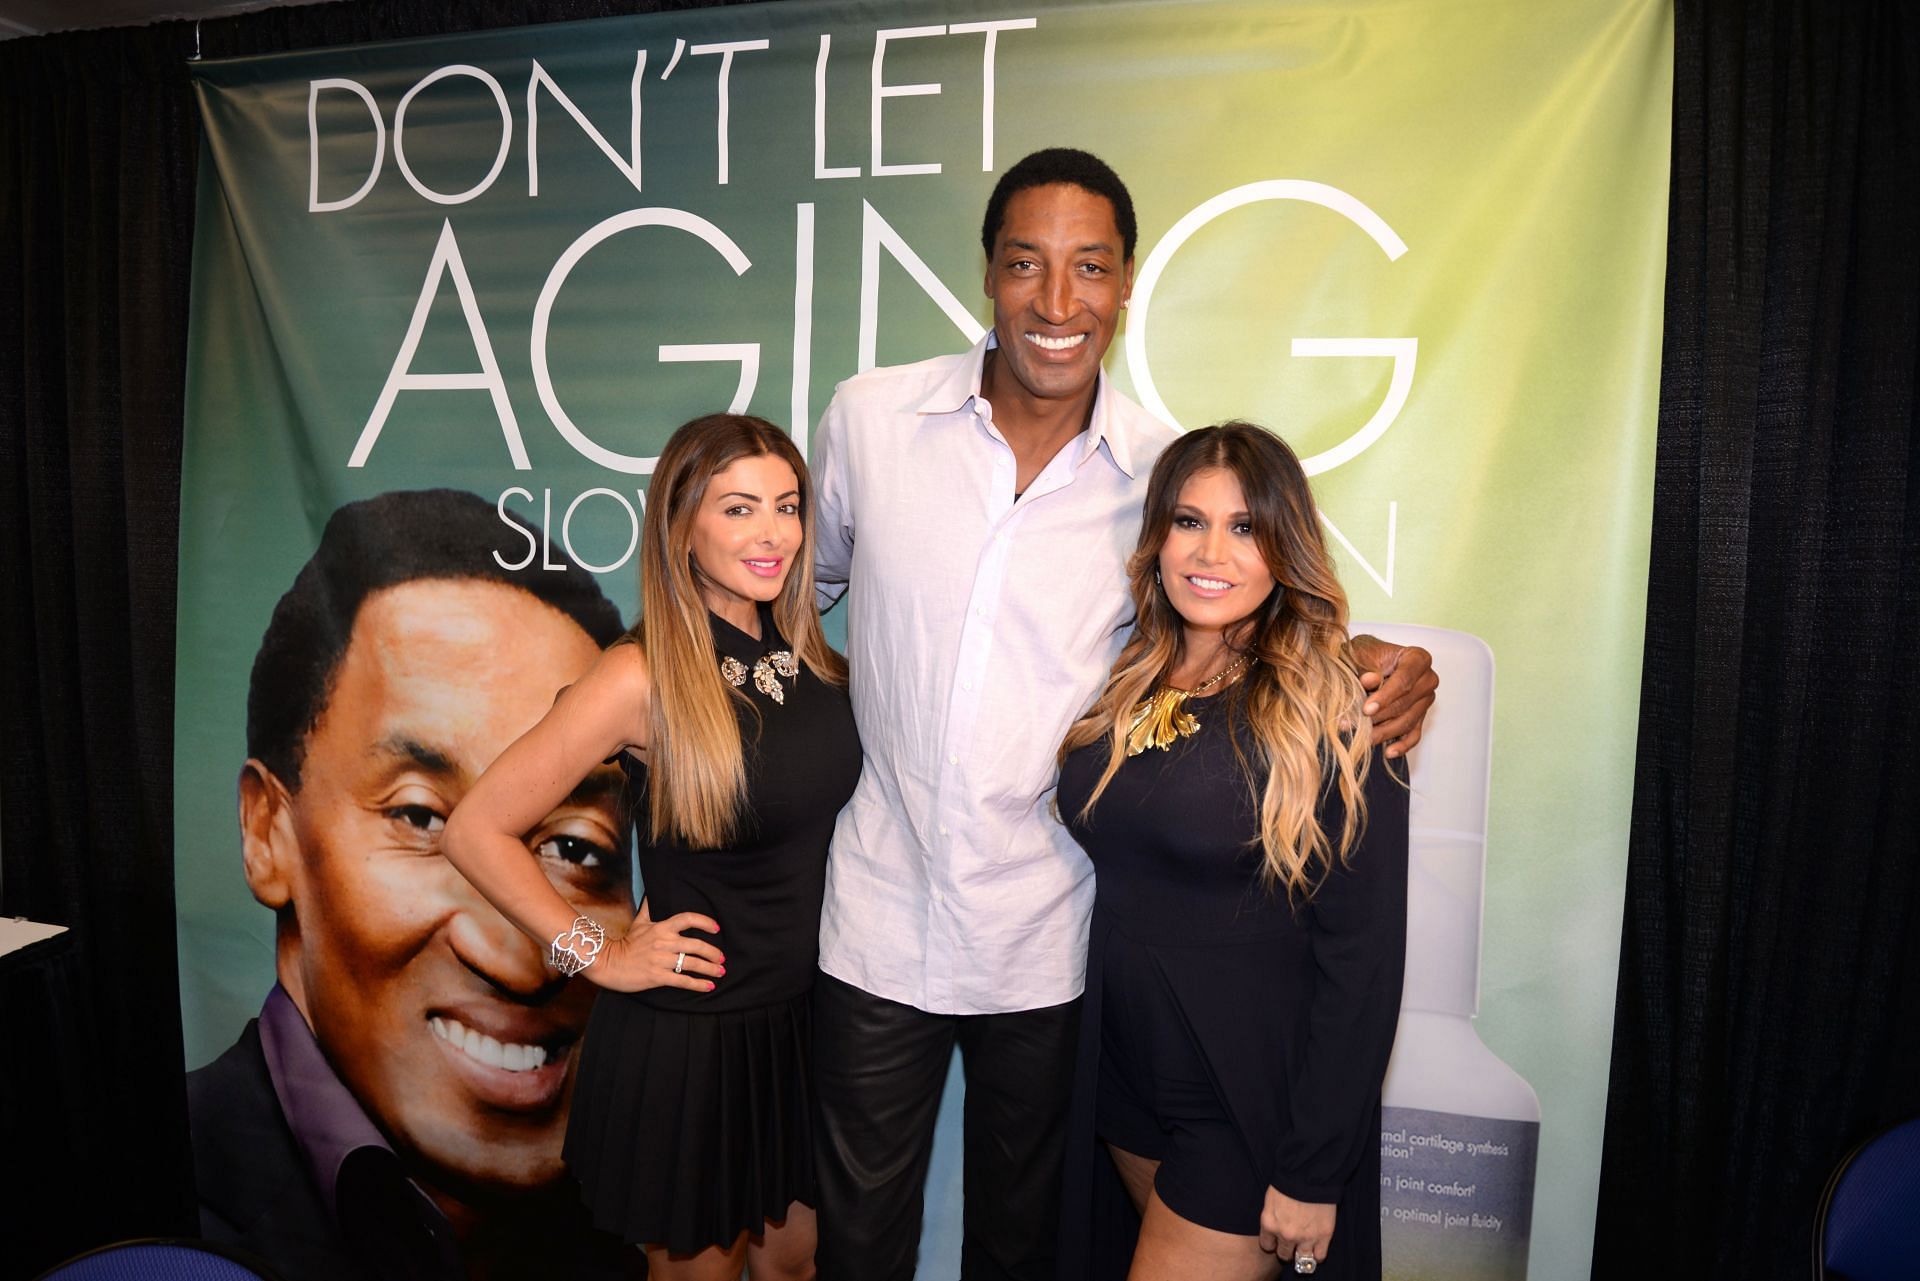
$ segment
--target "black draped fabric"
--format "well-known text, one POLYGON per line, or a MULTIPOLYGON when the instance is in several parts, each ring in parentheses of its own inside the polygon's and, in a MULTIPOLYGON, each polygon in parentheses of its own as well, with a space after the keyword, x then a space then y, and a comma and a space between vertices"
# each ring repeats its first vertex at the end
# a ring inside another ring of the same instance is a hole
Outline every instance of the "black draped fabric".
POLYGON ((385 0, 292 7, 222 19, 0 41, 0 478, 8 519, 0 562, 0 910, 73 927, 57 976, 10 983, 0 1038, 13 1062, 0 1078, 0 1279, 35 1275, 52 1261, 111 1238, 195 1230, 175 947, 172 846, 173 649, 189 268, 198 137, 187 59, 232 56, 703 5, 642 0, 385 0), (67 1114, 59 1142, 51 1143, 34 1099, 67 1114))
POLYGON ((188 50, 161 33, 116 32, 0 44, 0 442, 9 530, 0 543, 0 629, 6 651, 0 674, 0 910, 72 927, 56 991, 10 987, 4 1017, 10 1114, 29 1125, 0 1136, 8 1195, 0 1216, 0 1273, 36 1268, 79 1244, 191 1223, 173 922, 171 796, 174 595, 193 125, 180 62, 188 50), (63 1111, 62 1133, 47 1134, 42 1109, 63 1111))
POLYGON ((1915 432, 1920 320, 1920 12, 1905 2, 1679 0, 1669 255, 1650 587, 1632 838, 1594 1277, 1786 1278, 1806 1276, 1815 1201, 1828 1169, 1853 1142, 1890 1118, 1920 1112, 1920 850, 1914 813, 1920 736, 1920 432, 1915 432))

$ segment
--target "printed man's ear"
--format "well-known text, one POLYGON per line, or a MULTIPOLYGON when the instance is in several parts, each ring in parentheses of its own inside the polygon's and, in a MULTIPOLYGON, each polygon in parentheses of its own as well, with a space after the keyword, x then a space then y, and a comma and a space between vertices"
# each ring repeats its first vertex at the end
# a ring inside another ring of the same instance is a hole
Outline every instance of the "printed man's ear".
POLYGON ((299 855, 298 841, 294 832, 291 796, 281 781, 259 759, 248 759, 238 778, 238 799, 244 875, 256 901, 277 911, 291 902, 299 855))

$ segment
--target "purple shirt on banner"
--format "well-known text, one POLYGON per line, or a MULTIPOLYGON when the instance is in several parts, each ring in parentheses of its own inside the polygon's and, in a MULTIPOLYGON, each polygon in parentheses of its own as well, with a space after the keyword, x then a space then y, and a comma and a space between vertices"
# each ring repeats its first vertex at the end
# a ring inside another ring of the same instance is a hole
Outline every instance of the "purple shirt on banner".
POLYGON ((292 1135, 306 1160, 324 1204, 346 1240, 365 1258, 380 1260, 381 1275, 410 1278, 465 1277, 451 1224, 425 1194, 406 1177, 392 1148, 332 1068, 300 1012, 282 987, 275 983, 263 1006, 259 1021, 261 1045, 271 1084, 292 1135))

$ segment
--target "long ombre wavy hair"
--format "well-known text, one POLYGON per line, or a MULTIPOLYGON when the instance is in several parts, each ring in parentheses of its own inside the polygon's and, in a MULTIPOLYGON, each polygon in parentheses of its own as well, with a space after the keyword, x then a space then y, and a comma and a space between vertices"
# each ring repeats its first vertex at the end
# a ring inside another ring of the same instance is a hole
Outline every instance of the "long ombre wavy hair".
POLYGON ((1251 423, 1234 421, 1188 433, 1162 452, 1150 477, 1139 541, 1127 564, 1137 624, 1097 702, 1070 729, 1059 756, 1104 739, 1109 743, 1109 759, 1081 815, 1089 815, 1124 760, 1133 709, 1169 677, 1181 657, 1185 624, 1158 581, 1159 560, 1183 486, 1194 474, 1217 467, 1233 474, 1245 497, 1255 543, 1276 585, 1254 613, 1227 631, 1229 650, 1249 657, 1246 673, 1224 698, 1235 753, 1260 799, 1260 841, 1267 884, 1284 886, 1290 899, 1309 900, 1337 860, 1345 862, 1365 826, 1364 784, 1371 758, 1371 723, 1362 713, 1365 695, 1346 643, 1347 601, 1331 564, 1304 471, 1291 449, 1275 435, 1251 423), (1326 786, 1338 787, 1346 818, 1338 834, 1323 831, 1315 809, 1326 786), (1237 722, 1243 715, 1252 732, 1256 760, 1241 751, 1237 722))
POLYGON ((813 578, 814 496, 807 467, 789 436, 761 417, 714 413, 689 422, 675 432, 659 455, 648 496, 640 556, 641 616, 630 635, 644 654, 652 690, 649 718, 650 835, 655 842, 671 835, 696 848, 722 848, 737 836, 745 789, 744 749, 735 701, 753 704, 722 677, 701 586, 702 575, 692 556, 692 527, 713 477, 741 458, 771 455, 791 465, 798 482, 802 538, 772 610, 776 625, 798 661, 818 678, 843 687, 848 677, 844 659, 827 646, 820 624, 813 578))

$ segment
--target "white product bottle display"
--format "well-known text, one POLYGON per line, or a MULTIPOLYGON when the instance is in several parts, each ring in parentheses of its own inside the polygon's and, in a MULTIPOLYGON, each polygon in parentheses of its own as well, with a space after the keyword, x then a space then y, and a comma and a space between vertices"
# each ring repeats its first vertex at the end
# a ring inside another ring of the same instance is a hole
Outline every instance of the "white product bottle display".
POLYGON ((1523 1281, 1527 1271, 1540 1117, 1537 1095, 1527 1082, 1482 1043, 1472 1023, 1478 1012, 1494 677, 1492 652, 1480 638, 1461 632, 1413 625, 1355 622, 1350 630, 1429 650, 1444 683, 1411 761, 1409 894, 1406 974, 1395 1046, 1384 1084, 1381 1162, 1383 1281, 1523 1281))

